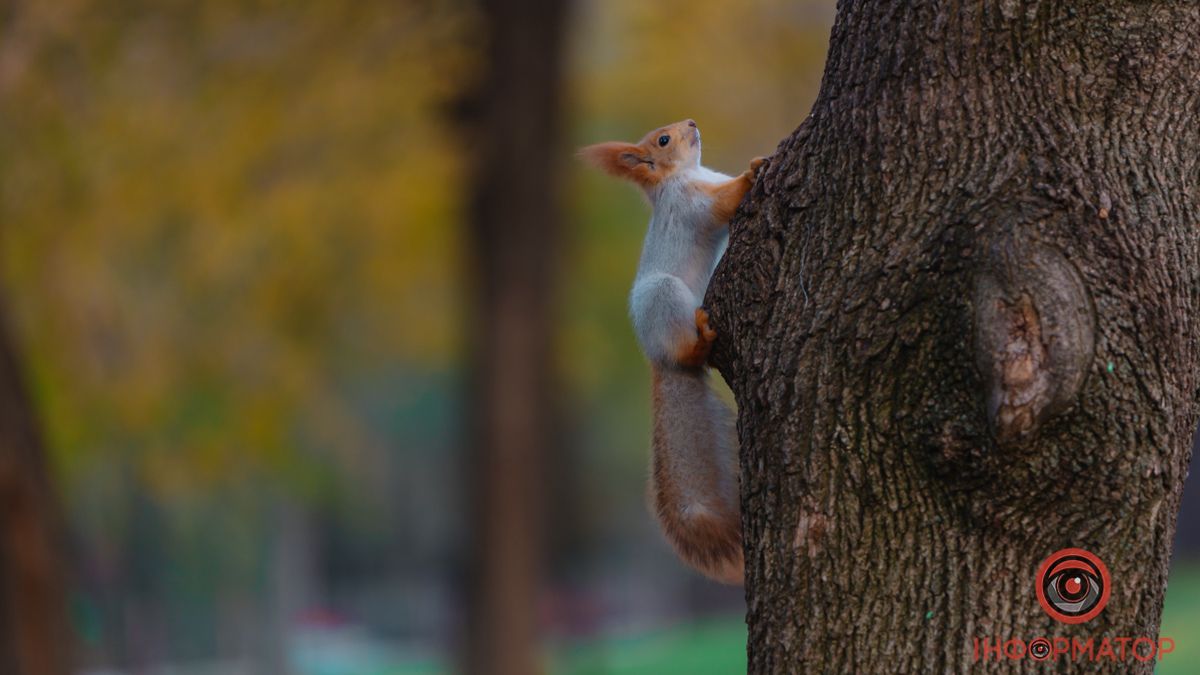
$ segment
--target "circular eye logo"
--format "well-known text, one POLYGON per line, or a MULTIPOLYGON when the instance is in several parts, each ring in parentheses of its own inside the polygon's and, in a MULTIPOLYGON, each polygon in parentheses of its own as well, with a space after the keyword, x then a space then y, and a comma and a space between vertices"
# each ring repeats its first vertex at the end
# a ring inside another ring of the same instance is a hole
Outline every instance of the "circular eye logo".
POLYGON ((1029 642, 1028 647, 1028 654, 1035 660, 1042 661, 1047 659, 1051 654, 1051 644, 1048 638, 1040 637, 1029 642))
POLYGON ((1036 582, 1037 597, 1043 609, 1053 618, 1066 624, 1079 624, 1090 620, 1099 614, 1107 603, 1110 593, 1110 579, 1108 569, 1098 557, 1086 550, 1075 548, 1056 551, 1044 561, 1038 571, 1036 582))

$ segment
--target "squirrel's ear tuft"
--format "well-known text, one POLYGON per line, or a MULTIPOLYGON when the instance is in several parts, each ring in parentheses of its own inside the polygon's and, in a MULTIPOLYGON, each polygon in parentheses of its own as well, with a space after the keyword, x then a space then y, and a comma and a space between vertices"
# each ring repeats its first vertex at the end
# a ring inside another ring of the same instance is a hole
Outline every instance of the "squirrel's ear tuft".
POLYGON ((633 144, 621 142, 609 142, 583 147, 578 154, 583 160, 603 170, 612 175, 634 181, 640 184, 647 182, 649 171, 649 158, 645 156, 641 148, 633 144))

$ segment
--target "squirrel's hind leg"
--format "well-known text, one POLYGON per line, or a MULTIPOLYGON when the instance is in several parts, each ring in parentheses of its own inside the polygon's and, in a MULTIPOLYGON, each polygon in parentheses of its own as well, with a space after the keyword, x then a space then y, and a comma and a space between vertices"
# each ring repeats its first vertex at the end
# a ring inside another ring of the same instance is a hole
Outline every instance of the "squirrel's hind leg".
POLYGON ((699 308, 697 299, 688 286, 675 275, 659 273, 644 277, 635 284, 631 297, 631 314, 638 339, 647 357, 654 363, 666 366, 682 365, 692 367, 703 365, 707 358, 715 332, 707 328, 707 312, 699 308))

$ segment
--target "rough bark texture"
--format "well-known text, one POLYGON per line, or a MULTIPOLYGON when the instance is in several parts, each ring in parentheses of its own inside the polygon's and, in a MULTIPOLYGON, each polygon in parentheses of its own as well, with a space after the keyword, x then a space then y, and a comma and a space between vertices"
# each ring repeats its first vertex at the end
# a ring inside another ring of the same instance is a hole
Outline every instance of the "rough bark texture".
POLYGON ((26 390, 4 315, 0 310, 0 580, 0 597, 3 601, 0 624, 0 672, 22 675, 64 675, 69 671, 70 635, 67 623, 59 533, 59 513, 51 491, 44 452, 34 412, 26 390))
POLYGON ((543 473, 554 428, 552 389, 552 310, 557 239, 559 235, 557 149, 559 134, 560 69, 565 3, 558 0, 485 0, 482 5, 489 46, 469 153, 476 157, 471 218, 472 325, 471 440, 467 469, 471 476, 473 542, 465 671, 473 675, 531 675, 542 671, 537 639, 538 582, 544 561, 546 488, 543 473))
MULTIPOLYGON (((720 335, 713 357, 740 404, 750 672, 963 672, 973 667, 973 638, 1157 636, 1175 520, 1200 398, 1200 198, 1200 8, 1192 2, 1044 1, 914 2, 840 2, 822 88, 811 114, 779 149, 731 226, 731 244, 706 298, 720 335), (1089 623, 1071 626, 1053 621, 1036 602, 1034 578, 1041 560, 1064 547, 1082 547, 1100 556, 1111 570, 1112 594, 1106 609, 1089 623)), ((1151 662, 1058 661, 1059 672, 1151 672, 1151 662)), ((1028 659, 1000 664, 1005 671, 1042 671, 1047 665, 1028 659)))

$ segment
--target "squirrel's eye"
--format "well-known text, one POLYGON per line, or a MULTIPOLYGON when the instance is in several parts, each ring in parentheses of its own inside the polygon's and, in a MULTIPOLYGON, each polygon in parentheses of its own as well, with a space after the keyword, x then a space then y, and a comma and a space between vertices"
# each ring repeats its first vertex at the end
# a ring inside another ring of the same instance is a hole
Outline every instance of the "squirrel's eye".
POLYGON ((667 135, 663 135, 658 138, 658 143, 660 147, 665 147, 669 143, 670 137, 667 135))

